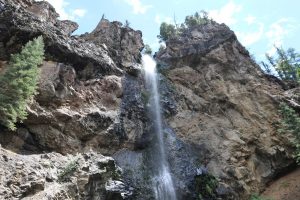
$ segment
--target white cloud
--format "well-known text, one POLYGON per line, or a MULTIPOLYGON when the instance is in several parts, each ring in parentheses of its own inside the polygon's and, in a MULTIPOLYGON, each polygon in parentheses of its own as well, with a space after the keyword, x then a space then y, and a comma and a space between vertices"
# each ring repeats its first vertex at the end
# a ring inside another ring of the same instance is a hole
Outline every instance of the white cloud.
POLYGON ((148 10, 149 9, 153 7, 152 5, 145 5, 139 0, 125 0, 125 2, 131 6, 133 10, 133 13, 136 14, 145 14, 148 10))
MULTIPOLYGON (((44 0, 47 1, 55 8, 56 12, 60 15, 60 19, 63 20, 67 20, 65 19, 72 20, 73 20, 79 17, 83 17, 86 13, 86 10, 84 9, 79 9, 79 8, 74 10, 68 11, 66 11, 66 7, 70 4, 64 0, 44 0)), ((36 0, 39 1, 44 1, 42 0, 36 0)))
POLYGON ((292 31, 295 29, 295 26, 293 21, 289 19, 285 18, 282 18, 278 20, 270 25, 269 29, 265 34, 269 41, 268 46, 269 49, 267 53, 270 55, 274 55, 276 52, 276 48, 274 47, 279 47, 283 45, 283 41, 286 36, 292 31))
POLYGON ((75 9, 72 13, 74 16, 83 17, 85 16, 86 12, 86 10, 82 9, 75 9))
POLYGON ((236 32, 237 36, 243 45, 248 46, 249 46, 259 41, 263 37, 264 33, 264 24, 262 23, 257 23, 258 25, 258 30, 254 32, 246 32, 248 33, 242 32, 236 32))
POLYGON ((224 23, 228 25, 232 25, 236 23, 238 21, 234 17, 235 14, 240 12, 242 10, 242 6, 240 5, 235 4, 233 1, 231 1, 224 6, 218 10, 212 10, 208 12, 208 15, 213 19, 219 23, 224 23))
POLYGON ((155 16, 155 22, 160 25, 162 22, 167 22, 165 23, 172 24, 173 23, 173 19, 170 17, 165 17, 158 14, 155 16))
POLYGON ((254 23, 256 19, 254 16, 250 15, 249 15, 245 18, 245 22, 246 21, 248 25, 250 25, 254 23))

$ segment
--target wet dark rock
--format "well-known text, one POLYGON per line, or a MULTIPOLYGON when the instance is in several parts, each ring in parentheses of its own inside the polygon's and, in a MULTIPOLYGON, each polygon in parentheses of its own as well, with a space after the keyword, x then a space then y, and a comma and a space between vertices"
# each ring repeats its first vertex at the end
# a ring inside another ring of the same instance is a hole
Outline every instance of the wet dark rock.
POLYGON ((159 77, 159 84, 160 98, 160 102, 162 106, 163 112, 165 117, 168 117, 177 113, 177 107, 176 98, 178 98, 178 94, 177 96, 175 89, 174 91, 174 87, 173 83, 168 80, 165 76, 161 74, 159 77))
POLYGON ((124 88, 121 106, 120 110, 120 114, 118 118, 118 123, 115 124, 114 129, 115 133, 119 136, 119 138, 129 144, 130 143, 135 144, 139 143, 142 139, 144 135, 145 123, 146 116, 145 115, 145 110, 144 105, 142 101, 141 92, 143 89, 143 81, 142 77, 137 77, 129 75, 126 75, 124 79, 122 84, 124 88))

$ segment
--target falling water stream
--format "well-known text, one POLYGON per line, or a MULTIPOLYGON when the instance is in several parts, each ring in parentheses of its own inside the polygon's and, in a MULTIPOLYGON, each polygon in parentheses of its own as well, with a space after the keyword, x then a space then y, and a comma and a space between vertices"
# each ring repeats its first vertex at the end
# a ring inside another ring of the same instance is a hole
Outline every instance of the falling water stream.
POLYGON ((160 104, 160 98, 158 90, 157 76, 156 67, 156 63, 153 58, 148 55, 144 55, 142 59, 145 75, 146 86, 149 90, 150 97, 149 100, 149 111, 152 117, 155 134, 155 140, 157 147, 154 154, 156 158, 157 163, 155 163, 156 170, 153 179, 153 189, 157 200, 176 200, 176 194, 174 186, 170 172, 169 163, 168 165, 167 158, 164 143, 164 139, 162 127, 161 111, 160 104))

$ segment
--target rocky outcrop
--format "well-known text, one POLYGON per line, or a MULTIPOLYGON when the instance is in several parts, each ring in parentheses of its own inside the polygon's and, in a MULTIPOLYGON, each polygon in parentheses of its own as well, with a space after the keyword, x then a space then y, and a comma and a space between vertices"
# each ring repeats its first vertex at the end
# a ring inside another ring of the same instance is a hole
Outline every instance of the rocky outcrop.
POLYGON ((0 161, 1 165, 0 172, 1 177, 0 186, 0 193, 1 199, 22 199, 26 200, 73 199, 112 199, 110 200, 125 199, 131 195, 132 189, 128 188, 120 179, 121 171, 115 164, 112 158, 103 156, 94 152, 90 152, 82 154, 63 156, 57 153, 52 153, 36 155, 19 155, 4 149, 0 147, 0 161))
MULTIPOLYGON (((226 41, 237 41, 236 37, 233 31, 232 31, 224 24, 218 24, 214 22, 209 22, 209 24, 197 26, 195 26, 191 29, 186 29, 181 33, 179 37, 173 37, 166 41, 166 46, 167 48, 161 51, 157 52, 157 57, 161 60, 168 61, 176 59, 183 59, 189 56, 196 55, 198 56, 206 54, 220 45, 226 41)), ((240 45, 240 53, 245 54, 249 53, 240 45)))
POLYGON ((103 46, 108 49, 110 55, 115 61, 120 66, 130 73, 136 73, 135 70, 137 63, 140 63, 141 59, 141 55, 140 53, 144 46, 142 40, 142 35, 141 31, 136 31, 132 29, 127 25, 123 26, 122 23, 116 21, 110 22, 106 19, 102 18, 96 28, 90 33, 85 34, 81 36, 85 41, 89 41, 93 43, 98 46, 103 46))
POLYGON ((50 4, 44 1, 40 2, 34 2, 26 1, 26 8, 16 0, 12 1, 2 1, 2 10, 0 16, 1 25, 0 30, 1 35, 0 38, 0 60, 7 60, 10 54, 18 52, 25 43, 34 37, 39 35, 43 35, 46 45, 46 53, 48 59, 73 65, 73 67, 80 71, 86 67, 90 67, 90 76, 109 74, 120 74, 123 72, 108 55, 107 49, 98 47, 92 43, 83 42, 78 38, 68 36, 76 29, 77 24, 66 21, 60 21, 57 19, 58 15, 50 4))
MULTIPOLYGON (((135 148, 135 140, 143 134, 136 137, 135 127, 128 127, 128 123, 142 123, 140 119, 128 119, 126 112, 132 112, 127 100, 129 91, 126 85, 133 81, 135 83, 140 82, 137 77, 140 67, 139 63, 140 56, 139 52, 143 46, 140 31, 135 31, 128 27, 123 27, 118 23, 102 19, 99 25, 91 34, 79 37, 69 35, 79 26, 75 23, 70 21, 61 21, 57 19, 58 15, 50 4, 44 1, 40 2, 24 1, 11 1, 2 3, 3 9, 0 15, 1 22, 0 51, 0 60, 7 60, 10 54, 18 51, 24 43, 38 35, 43 35, 45 43, 45 50, 47 61, 41 66, 41 70, 38 93, 28 109, 28 118, 22 125, 22 131, 17 131, 17 134, 7 134, 7 130, 1 133, 5 139, 1 143, 5 146, 22 152, 42 149, 48 151, 54 151, 62 153, 82 152, 86 149, 93 148, 102 153, 111 155, 124 145, 131 149, 135 148), (120 143, 126 139, 126 144, 120 143), (118 53, 114 54, 114 48, 118 53), (15 140, 20 141, 15 144, 15 140)), ((140 98, 132 100, 135 106, 142 105, 140 98)), ((136 112, 143 112, 140 107, 136 112)), ((139 90, 134 90, 138 95, 139 90)))
POLYGON ((288 140, 276 132, 276 124, 280 118, 277 113, 279 100, 283 97, 283 89, 278 83, 269 81, 261 70, 251 59, 248 52, 237 40, 235 35, 225 24, 210 23, 192 28, 178 37, 166 42, 166 48, 156 54, 156 58, 159 62, 161 70, 168 79, 175 89, 175 94, 177 102, 177 114, 170 116, 167 120, 180 139, 185 143, 206 151, 205 157, 199 158, 200 164, 205 165, 212 174, 219 178, 222 184, 231 189, 234 199, 246 199, 248 194, 254 193, 264 188, 265 184, 286 167, 293 163, 288 140))

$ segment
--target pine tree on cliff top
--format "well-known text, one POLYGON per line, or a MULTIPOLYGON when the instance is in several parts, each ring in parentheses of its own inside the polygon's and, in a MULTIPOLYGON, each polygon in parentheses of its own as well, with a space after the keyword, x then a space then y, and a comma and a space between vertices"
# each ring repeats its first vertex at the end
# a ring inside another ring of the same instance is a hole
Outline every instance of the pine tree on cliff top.
POLYGON ((20 53, 12 55, 7 68, 5 72, 0 75, 0 123, 10 129, 15 131, 15 122, 25 120, 27 116, 26 107, 28 102, 36 93, 39 71, 38 67, 42 62, 44 58, 44 46, 43 39, 41 36, 31 41, 29 41, 22 49, 20 53))

